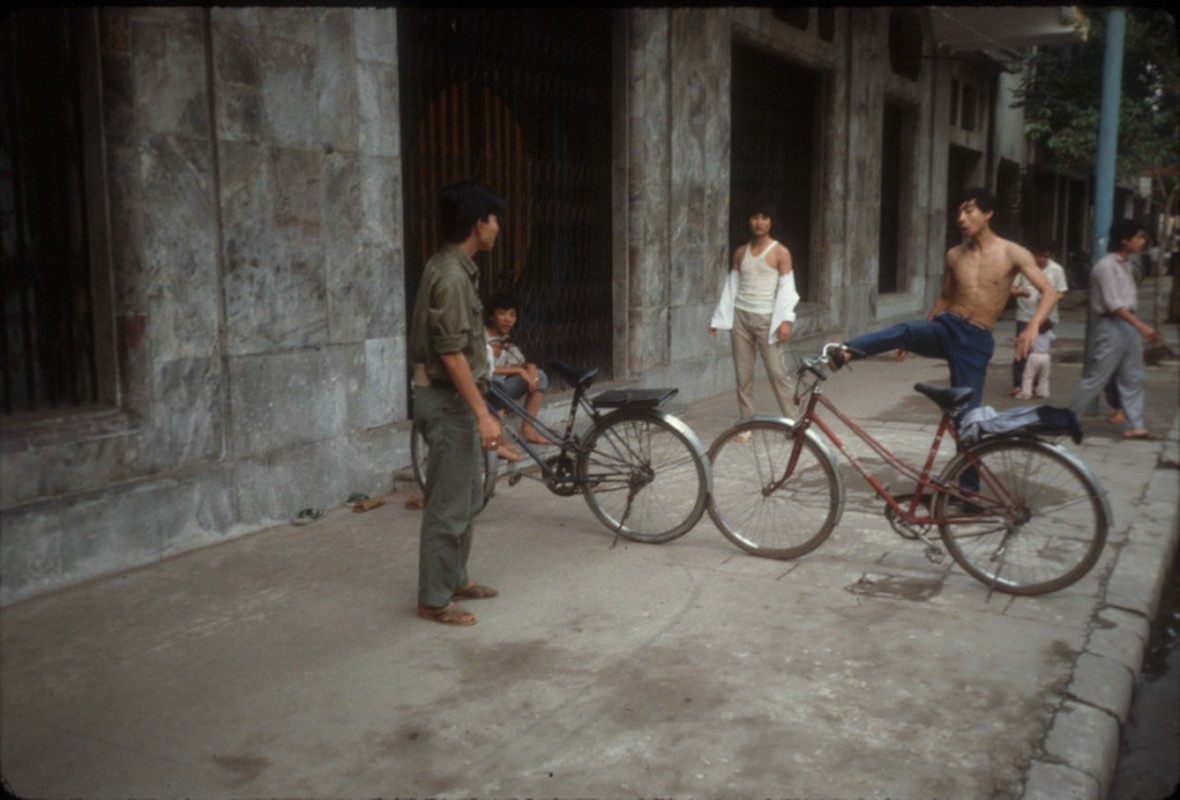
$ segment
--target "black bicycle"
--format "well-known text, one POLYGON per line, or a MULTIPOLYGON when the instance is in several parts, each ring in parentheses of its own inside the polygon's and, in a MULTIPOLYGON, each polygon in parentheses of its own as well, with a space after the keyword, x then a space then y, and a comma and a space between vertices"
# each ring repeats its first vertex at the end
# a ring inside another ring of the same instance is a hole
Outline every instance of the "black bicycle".
MULTIPOLYGON (((611 530, 630 540, 645 543, 664 543, 687 533, 705 513, 711 486, 711 470, 703 444, 688 425, 660 407, 678 392, 676 388, 612 389, 588 398, 587 394, 599 369, 578 369, 554 363, 550 370, 574 388, 568 414, 558 430, 534 416, 493 382, 489 395, 489 406, 504 412, 502 430, 539 467, 539 475, 529 475, 519 464, 510 469, 509 486, 513 486, 524 477, 535 477, 556 495, 567 496, 581 493, 595 516, 611 530), (523 420, 553 445, 537 445, 525 440, 518 429, 523 420), (589 421, 579 425, 579 412, 589 421)), ((428 448, 417 424, 412 430, 411 449, 415 478, 425 490, 425 467, 428 448)), ((493 498, 501 462, 494 451, 483 451, 484 503, 493 498)))

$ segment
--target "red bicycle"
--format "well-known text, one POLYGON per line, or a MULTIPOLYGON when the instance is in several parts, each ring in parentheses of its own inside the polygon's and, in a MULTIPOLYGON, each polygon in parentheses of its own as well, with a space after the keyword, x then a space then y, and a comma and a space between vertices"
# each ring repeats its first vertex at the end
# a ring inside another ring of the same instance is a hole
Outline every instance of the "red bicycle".
POLYGON ((1069 450, 1043 437, 1051 431, 1033 428, 987 437, 963 449, 953 415, 970 396, 970 389, 917 384, 914 389, 934 401, 943 412, 924 464, 920 469, 900 459, 837 408, 821 391, 832 351, 845 345, 828 343, 817 356, 803 361, 797 372, 795 404, 806 394, 805 413, 796 421, 780 417, 755 417, 740 421, 717 438, 709 450, 714 482, 707 513, 726 537, 743 550, 762 557, 791 559, 812 551, 828 537, 841 518, 845 503, 845 489, 834 454, 823 439, 835 446, 885 502, 885 515, 896 533, 924 542, 929 559, 939 562, 947 551, 968 573, 994 590, 1021 595, 1043 594, 1064 588, 1082 578, 1101 556, 1111 519, 1105 492, 1089 468, 1069 450), (821 408, 834 415, 893 469, 914 484, 913 491, 895 496, 853 456, 820 414, 821 408), (954 442, 957 453, 936 476, 933 471, 943 441, 954 442), (930 536, 937 527, 939 540, 930 536))

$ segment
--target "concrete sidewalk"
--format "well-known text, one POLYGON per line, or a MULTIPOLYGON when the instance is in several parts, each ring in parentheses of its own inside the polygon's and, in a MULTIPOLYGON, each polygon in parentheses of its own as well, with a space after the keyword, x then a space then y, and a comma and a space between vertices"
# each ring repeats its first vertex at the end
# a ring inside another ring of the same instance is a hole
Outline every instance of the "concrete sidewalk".
MULTIPOLYGON (((534 480, 501 488, 478 522, 472 576, 501 590, 500 598, 466 604, 480 619, 473 628, 446 628, 414 616, 419 512, 404 506, 414 487, 400 483, 381 508, 359 514, 341 506, 307 527, 285 525, 0 610, 0 766, 11 790, 24 797, 645 797, 1104 798, 1164 573, 1177 539, 1180 374, 1174 361, 1149 369, 1148 426, 1168 434, 1167 442, 1124 442, 1102 417, 1085 420, 1086 440, 1074 449, 1109 490, 1114 523, 1106 553, 1088 577, 1059 593, 1034 599, 994 595, 951 563, 930 564, 920 546, 894 535, 860 477, 845 469, 849 505, 837 530, 819 549, 794 562, 749 557, 726 541, 707 518, 680 540, 650 547, 617 540, 597 522, 580 497, 556 497, 534 480)), ((943 364, 877 358, 832 376, 827 393, 901 456, 923 455, 937 421, 934 406, 909 388, 917 381, 946 382, 943 364)), ((678 409, 707 446, 735 417, 735 399, 726 393, 678 409)), ((1009 322, 1004 322, 985 404, 1008 408, 1009 322)), ((1054 364, 1052 405, 1066 405, 1080 375, 1080 364, 1054 364)), ((759 408, 774 408, 768 388, 759 386, 759 408)), ((1081 344, 1063 338, 1058 353, 1081 344)))

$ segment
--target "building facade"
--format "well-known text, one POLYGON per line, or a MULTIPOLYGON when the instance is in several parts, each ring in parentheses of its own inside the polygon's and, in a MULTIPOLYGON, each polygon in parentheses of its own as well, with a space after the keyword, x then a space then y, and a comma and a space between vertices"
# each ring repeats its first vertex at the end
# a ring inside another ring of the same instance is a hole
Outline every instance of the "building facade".
MULTIPOLYGON (((432 197, 450 180, 481 179, 506 196, 509 208, 499 248, 482 266, 486 287, 516 291, 537 357, 599 366, 611 382, 677 386, 686 399, 732 390, 729 342, 705 333, 733 249, 742 244, 749 204, 768 197, 780 208, 774 234, 793 250, 802 302, 796 337, 805 342, 926 314, 940 287, 945 249, 955 236, 951 205, 962 187, 983 184, 1017 200, 1029 168, 1020 137, 1003 139, 996 118, 1006 68, 977 41, 946 45, 954 20, 921 8, 648 8, 607 11, 436 11, 408 9, 171 7, 33 10, 7 16, 6 120, 4 202, 4 404, 0 437, 0 602, 5 603, 286 521, 303 507, 337 507, 354 490, 380 495, 409 461, 410 396, 405 322, 424 260, 438 243, 432 197), (61 70, 62 98, 46 103, 46 69, 61 70)), ((996 220, 1021 235, 1019 201, 996 220)), ((1044 36, 1069 35, 1066 18, 1044 36)))

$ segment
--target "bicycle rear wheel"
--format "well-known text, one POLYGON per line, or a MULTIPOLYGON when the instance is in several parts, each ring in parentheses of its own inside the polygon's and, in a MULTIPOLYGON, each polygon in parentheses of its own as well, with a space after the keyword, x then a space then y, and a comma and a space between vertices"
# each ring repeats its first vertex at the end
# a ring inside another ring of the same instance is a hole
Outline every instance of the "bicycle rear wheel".
POLYGON ((844 497, 842 483, 835 465, 822 445, 805 436, 801 439, 797 462, 790 477, 783 481, 796 440, 794 427, 786 422, 771 420, 753 420, 739 423, 723 433, 711 446, 709 455, 713 468, 713 486, 708 511, 715 524, 730 541, 747 552, 767 558, 792 559, 815 549, 829 536, 842 515, 844 497))
MULTIPOLYGON (((419 425, 415 420, 411 432, 411 452, 412 466, 415 479, 420 489, 425 493, 426 487, 427 463, 429 447, 419 425)), ((480 511, 485 507, 494 494, 496 482, 498 476, 499 458, 494 452, 481 451, 481 474, 483 478, 484 501, 480 511)))
POLYGON ((1055 446, 1032 439, 1007 438, 982 442, 957 457, 940 476, 945 486, 958 487, 963 473, 975 469, 979 478, 978 496, 960 489, 972 505, 957 509, 948 494, 938 493, 932 510, 936 518, 956 520, 939 525, 941 537, 950 554, 969 574, 995 590, 1018 595, 1036 595, 1056 591, 1081 579, 1099 559, 1108 533, 1108 511, 1103 490, 1081 462, 1055 446))
POLYGON ((708 470, 702 448, 692 435, 659 414, 622 410, 604 417, 587 435, 584 452, 579 456, 576 466, 577 480, 587 503, 597 518, 610 529, 630 540, 643 543, 663 543, 683 535, 695 525, 703 515, 708 495, 708 470))

